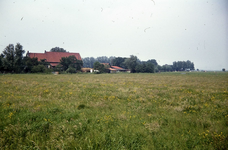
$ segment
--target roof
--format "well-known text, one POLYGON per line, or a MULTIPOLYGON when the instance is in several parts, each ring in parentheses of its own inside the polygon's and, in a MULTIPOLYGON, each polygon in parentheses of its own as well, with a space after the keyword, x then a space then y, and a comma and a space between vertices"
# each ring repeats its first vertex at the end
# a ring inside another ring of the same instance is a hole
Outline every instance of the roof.
POLYGON ((108 63, 102 63, 100 64, 107 65, 111 65, 108 63))
POLYGON ((122 70, 126 70, 122 68, 117 66, 110 66, 114 69, 122 70))
POLYGON ((116 71, 116 69, 111 68, 107 68, 111 71, 116 71))
POLYGON ((30 53, 28 52, 27 54, 30 58, 37 57, 39 62, 42 59, 46 59, 47 62, 60 62, 60 59, 63 57, 68 57, 72 55, 74 55, 75 56, 77 60, 82 60, 80 54, 78 53, 61 52, 46 52, 45 50, 45 53, 30 53))
POLYGON ((50 63, 51 66, 57 66, 59 64, 57 63, 50 63))

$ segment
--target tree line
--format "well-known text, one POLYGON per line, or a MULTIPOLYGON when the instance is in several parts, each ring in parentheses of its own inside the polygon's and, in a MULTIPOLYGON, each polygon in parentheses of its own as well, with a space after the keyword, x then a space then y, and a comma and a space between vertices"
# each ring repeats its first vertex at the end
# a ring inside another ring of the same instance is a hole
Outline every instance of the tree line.
MULTIPOLYGON (((86 57, 81 59, 83 61, 77 60, 75 56, 62 57, 59 64, 55 68, 51 68, 49 63, 44 59, 39 61, 37 58, 31 58, 27 56, 24 57, 25 50, 23 50, 23 46, 19 43, 15 44, 17 45, 10 44, 5 48, 0 56, 0 72, 21 73, 25 73, 50 72, 55 71, 73 73, 80 71, 82 66, 86 68, 91 68, 103 70, 102 73, 106 69, 105 66, 100 65, 97 63, 110 63, 111 66, 118 66, 125 69, 129 69, 133 74, 134 72, 139 73, 139 72, 146 73, 162 72, 171 71, 183 71, 187 69, 194 70, 194 63, 188 60, 186 61, 174 61, 172 65, 162 65, 164 66, 159 65, 155 59, 150 59, 146 61, 142 61, 137 58, 137 56, 131 55, 129 58, 125 57, 118 57, 110 56, 112 57, 103 56, 95 58, 93 57, 86 57), (96 64, 96 66, 93 65, 96 64)), ((66 49, 55 47, 50 50, 52 52, 66 52, 66 49)))
MULTIPOLYGON (((150 59, 146 61, 142 61, 137 58, 137 56, 131 55, 130 58, 122 57, 113 57, 115 56, 108 57, 104 56, 95 58, 94 57, 90 57, 82 58, 83 62, 83 67, 88 68, 94 68, 94 66, 95 62, 104 63, 110 63, 111 66, 118 66, 125 69, 130 69, 132 73, 133 72, 140 72, 144 73, 159 72, 178 71, 184 71, 187 69, 192 70, 196 69, 194 67, 194 63, 188 60, 186 61, 175 61, 174 60, 173 65, 159 65, 155 59, 150 59)), ((97 66, 99 66, 98 68, 102 68, 96 63, 97 66)))

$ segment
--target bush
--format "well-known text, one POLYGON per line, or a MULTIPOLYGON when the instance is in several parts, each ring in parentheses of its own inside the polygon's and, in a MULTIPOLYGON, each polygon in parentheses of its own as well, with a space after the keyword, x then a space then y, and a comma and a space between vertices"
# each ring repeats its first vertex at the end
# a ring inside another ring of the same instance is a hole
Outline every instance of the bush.
POLYGON ((38 66, 34 66, 31 71, 32 73, 36 73, 43 72, 41 73, 45 72, 46 69, 44 65, 36 65, 38 66))
POLYGON ((49 68, 50 69, 47 69, 46 68, 45 73, 50 74, 53 72, 53 69, 49 68))
POLYGON ((71 68, 69 68, 65 71, 68 73, 76 73, 77 72, 75 68, 70 67, 71 68))
POLYGON ((54 69, 54 71, 58 71, 59 72, 63 71, 62 66, 61 65, 57 65, 54 69))

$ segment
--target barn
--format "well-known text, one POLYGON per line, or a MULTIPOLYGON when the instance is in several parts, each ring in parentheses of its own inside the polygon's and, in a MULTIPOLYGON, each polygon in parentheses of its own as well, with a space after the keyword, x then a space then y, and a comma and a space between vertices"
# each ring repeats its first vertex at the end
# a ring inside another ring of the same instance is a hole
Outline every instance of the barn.
POLYGON ((38 58, 38 62, 39 61, 43 59, 46 59, 46 62, 49 62, 51 66, 51 67, 55 67, 56 66, 60 63, 60 59, 63 57, 68 57, 73 55, 75 56, 77 60, 82 60, 80 54, 78 53, 62 52, 49 52, 45 51, 44 53, 30 53, 28 50, 27 52, 27 56, 31 58, 38 58))

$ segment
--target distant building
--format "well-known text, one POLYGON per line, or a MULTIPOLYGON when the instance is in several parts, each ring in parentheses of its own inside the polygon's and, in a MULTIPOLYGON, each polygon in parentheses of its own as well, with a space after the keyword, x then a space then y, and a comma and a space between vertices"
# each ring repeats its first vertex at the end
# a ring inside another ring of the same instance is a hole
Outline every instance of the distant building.
MULTIPOLYGON (((103 64, 105 69, 106 69, 106 72, 109 73, 115 73, 122 72, 126 72, 130 73, 130 70, 125 69, 117 66, 111 66, 111 64, 109 63, 101 63, 99 64, 103 64)), ((97 70, 93 70, 93 72, 100 72, 97 70)))
POLYGON ((105 68, 110 68, 111 67, 110 63, 100 63, 103 64, 105 68))
POLYGON ((118 72, 126 72, 127 70, 117 66, 111 66, 111 68, 116 70, 118 72))
POLYGON ((92 73, 93 71, 93 69, 91 68, 81 68, 81 71, 86 73, 87 72, 88 72, 92 73))
POLYGON ((46 59, 46 62, 49 62, 52 67, 54 67, 58 65, 59 64, 62 57, 67 57, 72 56, 72 55, 76 57, 77 60, 82 60, 80 54, 78 53, 62 52, 49 52, 45 51, 44 53, 30 53, 28 50, 27 55, 28 57, 33 58, 38 58, 38 62, 39 61, 42 59, 46 59))

